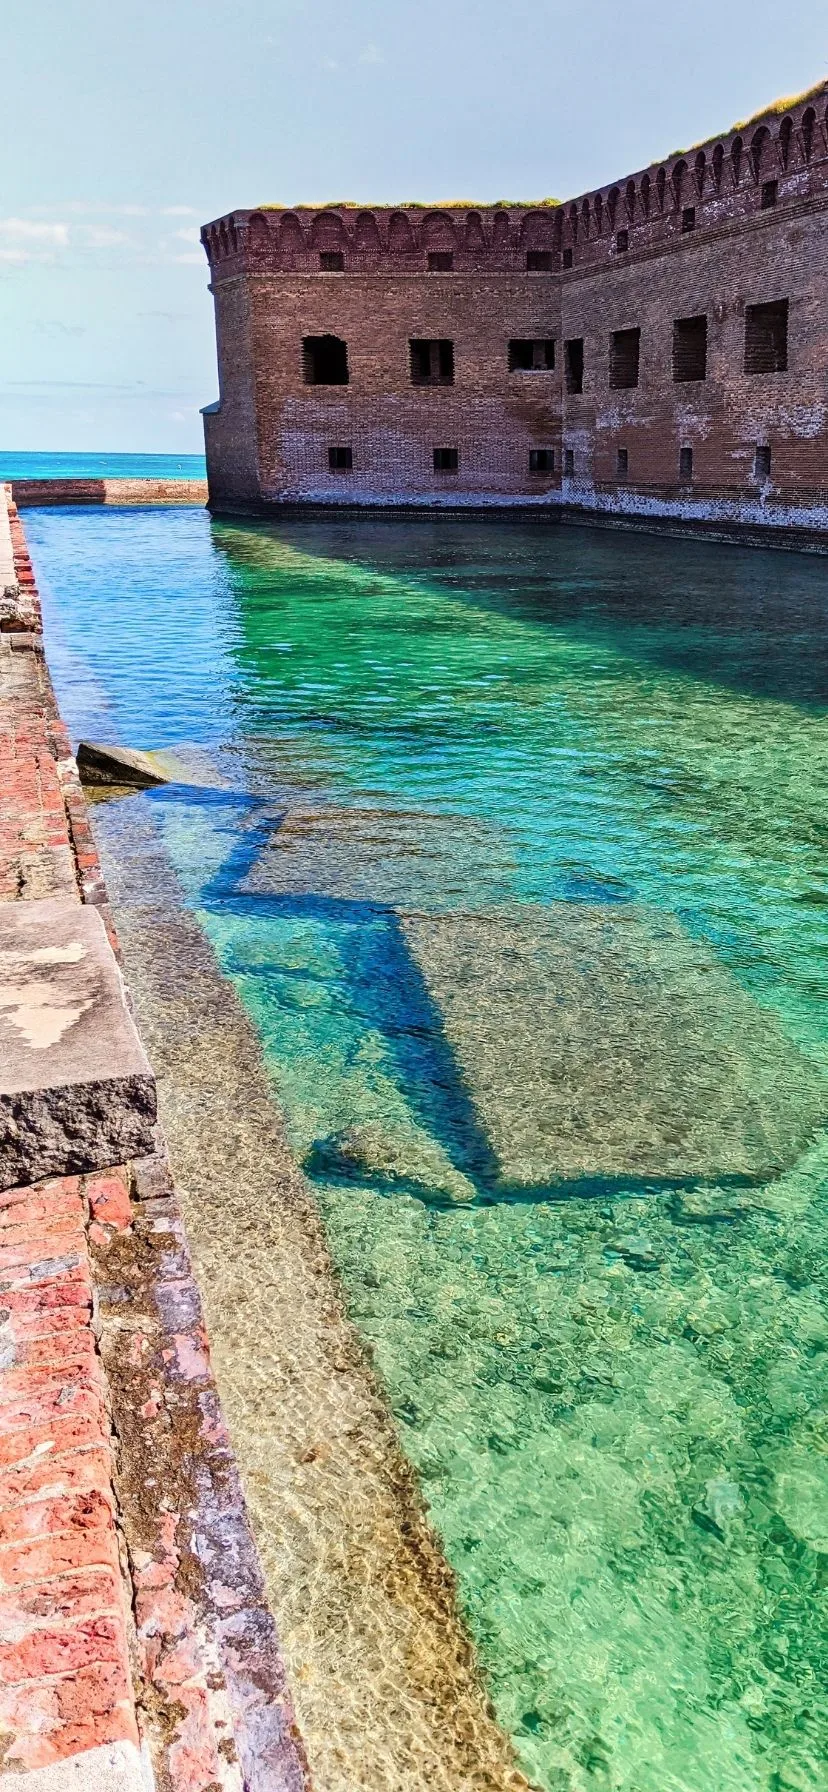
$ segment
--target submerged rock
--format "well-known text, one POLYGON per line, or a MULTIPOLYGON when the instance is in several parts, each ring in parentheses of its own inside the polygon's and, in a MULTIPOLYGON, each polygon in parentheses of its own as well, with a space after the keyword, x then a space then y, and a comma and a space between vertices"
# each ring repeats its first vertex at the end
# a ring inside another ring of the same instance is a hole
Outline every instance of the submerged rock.
POLYGON ((152 756, 141 751, 96 743, 80 742, 76 755, 79 773, 84 784, 132 786, 142 789, 170 782, 167 773, 163 771, 152 756))

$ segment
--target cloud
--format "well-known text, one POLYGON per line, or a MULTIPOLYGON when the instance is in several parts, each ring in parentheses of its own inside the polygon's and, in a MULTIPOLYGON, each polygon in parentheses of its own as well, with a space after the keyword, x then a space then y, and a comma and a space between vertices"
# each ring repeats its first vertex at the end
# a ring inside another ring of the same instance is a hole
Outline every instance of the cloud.
POLYGON ((36 333, 62 336, 79 337, 89 333, 86 326, 66 324, 63 320, 53 319, 36 320, 33 327, 36 333))
POLYGON ((109 226, 100 226, 86 225, 80 227, 82 234, 82 240, 85 246, 95 249, 101 249, 132 244, 133 240, 127 233, 109 226))
POLYGON ((200 245, 200 230, 196 227, 188 227, 190 228, 180 229, 174 233, 176 238, 186 243, 200 245))
POLYGON ((73 201, 68 204, 65 209, 74 215, 108 215, 128 217, 144 217, 150 215, 150 208, 144 205, 129 203, 118 203, 91 201, 73 201))
POLYGON ((16 247, 30 246, 41 248, 67 247, 69 238, 69 229, 66 223, 41 223, 26 219, 12 217, 0 220, 0 243, 16 247))
POLYGON ((189 216, 193 216, 197 215, 193 207, 185 205, 176 205, 162 208, 160 215, 166 217, 189 216))
POLYGON ((379 47, 370 42, 361 52, 358 58, 359 63, 367 65, 375 65, 384 63, 385 58, 379 47))

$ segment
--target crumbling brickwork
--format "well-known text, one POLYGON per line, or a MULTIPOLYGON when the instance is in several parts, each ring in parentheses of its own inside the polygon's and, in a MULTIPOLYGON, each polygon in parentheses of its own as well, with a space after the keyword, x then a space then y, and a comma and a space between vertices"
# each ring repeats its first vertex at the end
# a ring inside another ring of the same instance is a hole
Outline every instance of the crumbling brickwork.
POLYGON ((828 315, 826 311, 828 176, 828 90, 827 83, 800 100, 608 188, 560 205, 360 209, 348 206, 237 211, 202 230, 216 304, 220 398, 204 415, 212 508, 255 511, 283 503, 343 504, 516 505, 734 530, 774 528, 781 538, 819 546, 828 534, 828 315))

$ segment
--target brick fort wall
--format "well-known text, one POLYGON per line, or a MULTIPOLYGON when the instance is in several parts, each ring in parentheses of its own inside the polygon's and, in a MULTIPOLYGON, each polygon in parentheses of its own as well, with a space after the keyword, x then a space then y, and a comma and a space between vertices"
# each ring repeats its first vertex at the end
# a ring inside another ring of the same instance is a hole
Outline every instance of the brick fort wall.
POLYGON ((828 534, 828 319, 826 315, 828 176, 828 83, 724 136, 566 204, 363 208, 349 206, 235 211, 202 230, 216 309, 220 398, 204 413, 210 498, 214 510, 260 511, 279 504, 515 506, 729 530, 770 529, 803 545, 821 545, 828 534))

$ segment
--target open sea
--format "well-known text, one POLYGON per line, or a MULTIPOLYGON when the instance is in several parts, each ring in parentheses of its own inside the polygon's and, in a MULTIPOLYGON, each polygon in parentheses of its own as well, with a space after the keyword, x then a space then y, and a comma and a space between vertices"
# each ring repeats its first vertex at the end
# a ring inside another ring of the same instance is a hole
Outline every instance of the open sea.
POLYGON ((41 453, 0 451, 0 480, 27 479, 90 479, 95 478, 206 479, 206 461, 203 455, 41 453))
MULTIPOLYGON (((135 862, 150 824, 187 907, 254 1025, 294 1150, 315 1195, 352 1318, 371 1352, 402 1443, 451 1566, 495 1709, 531 1782, 546 1792, 826 1792, 828 1779, 828 1433, 828 562, 817 558, 536 523, 343 517, 277 525, 217 523, 198 510, 27 512, 60 706, 74 735, 181 752, 191 778, 133 801, 135 862)), ((147 459, 107 456, 94 471, 144 471, 147 459)), ((239 1333, 255 1376, 255 1304, 239 1333)), ((46 457, 58 472, 93 471, 90 459, 46 457)), ((22 456, 0 456, 0 474, 21 469, 22 456)), ((163 471, 202 469, 195 456, 163 471)))

